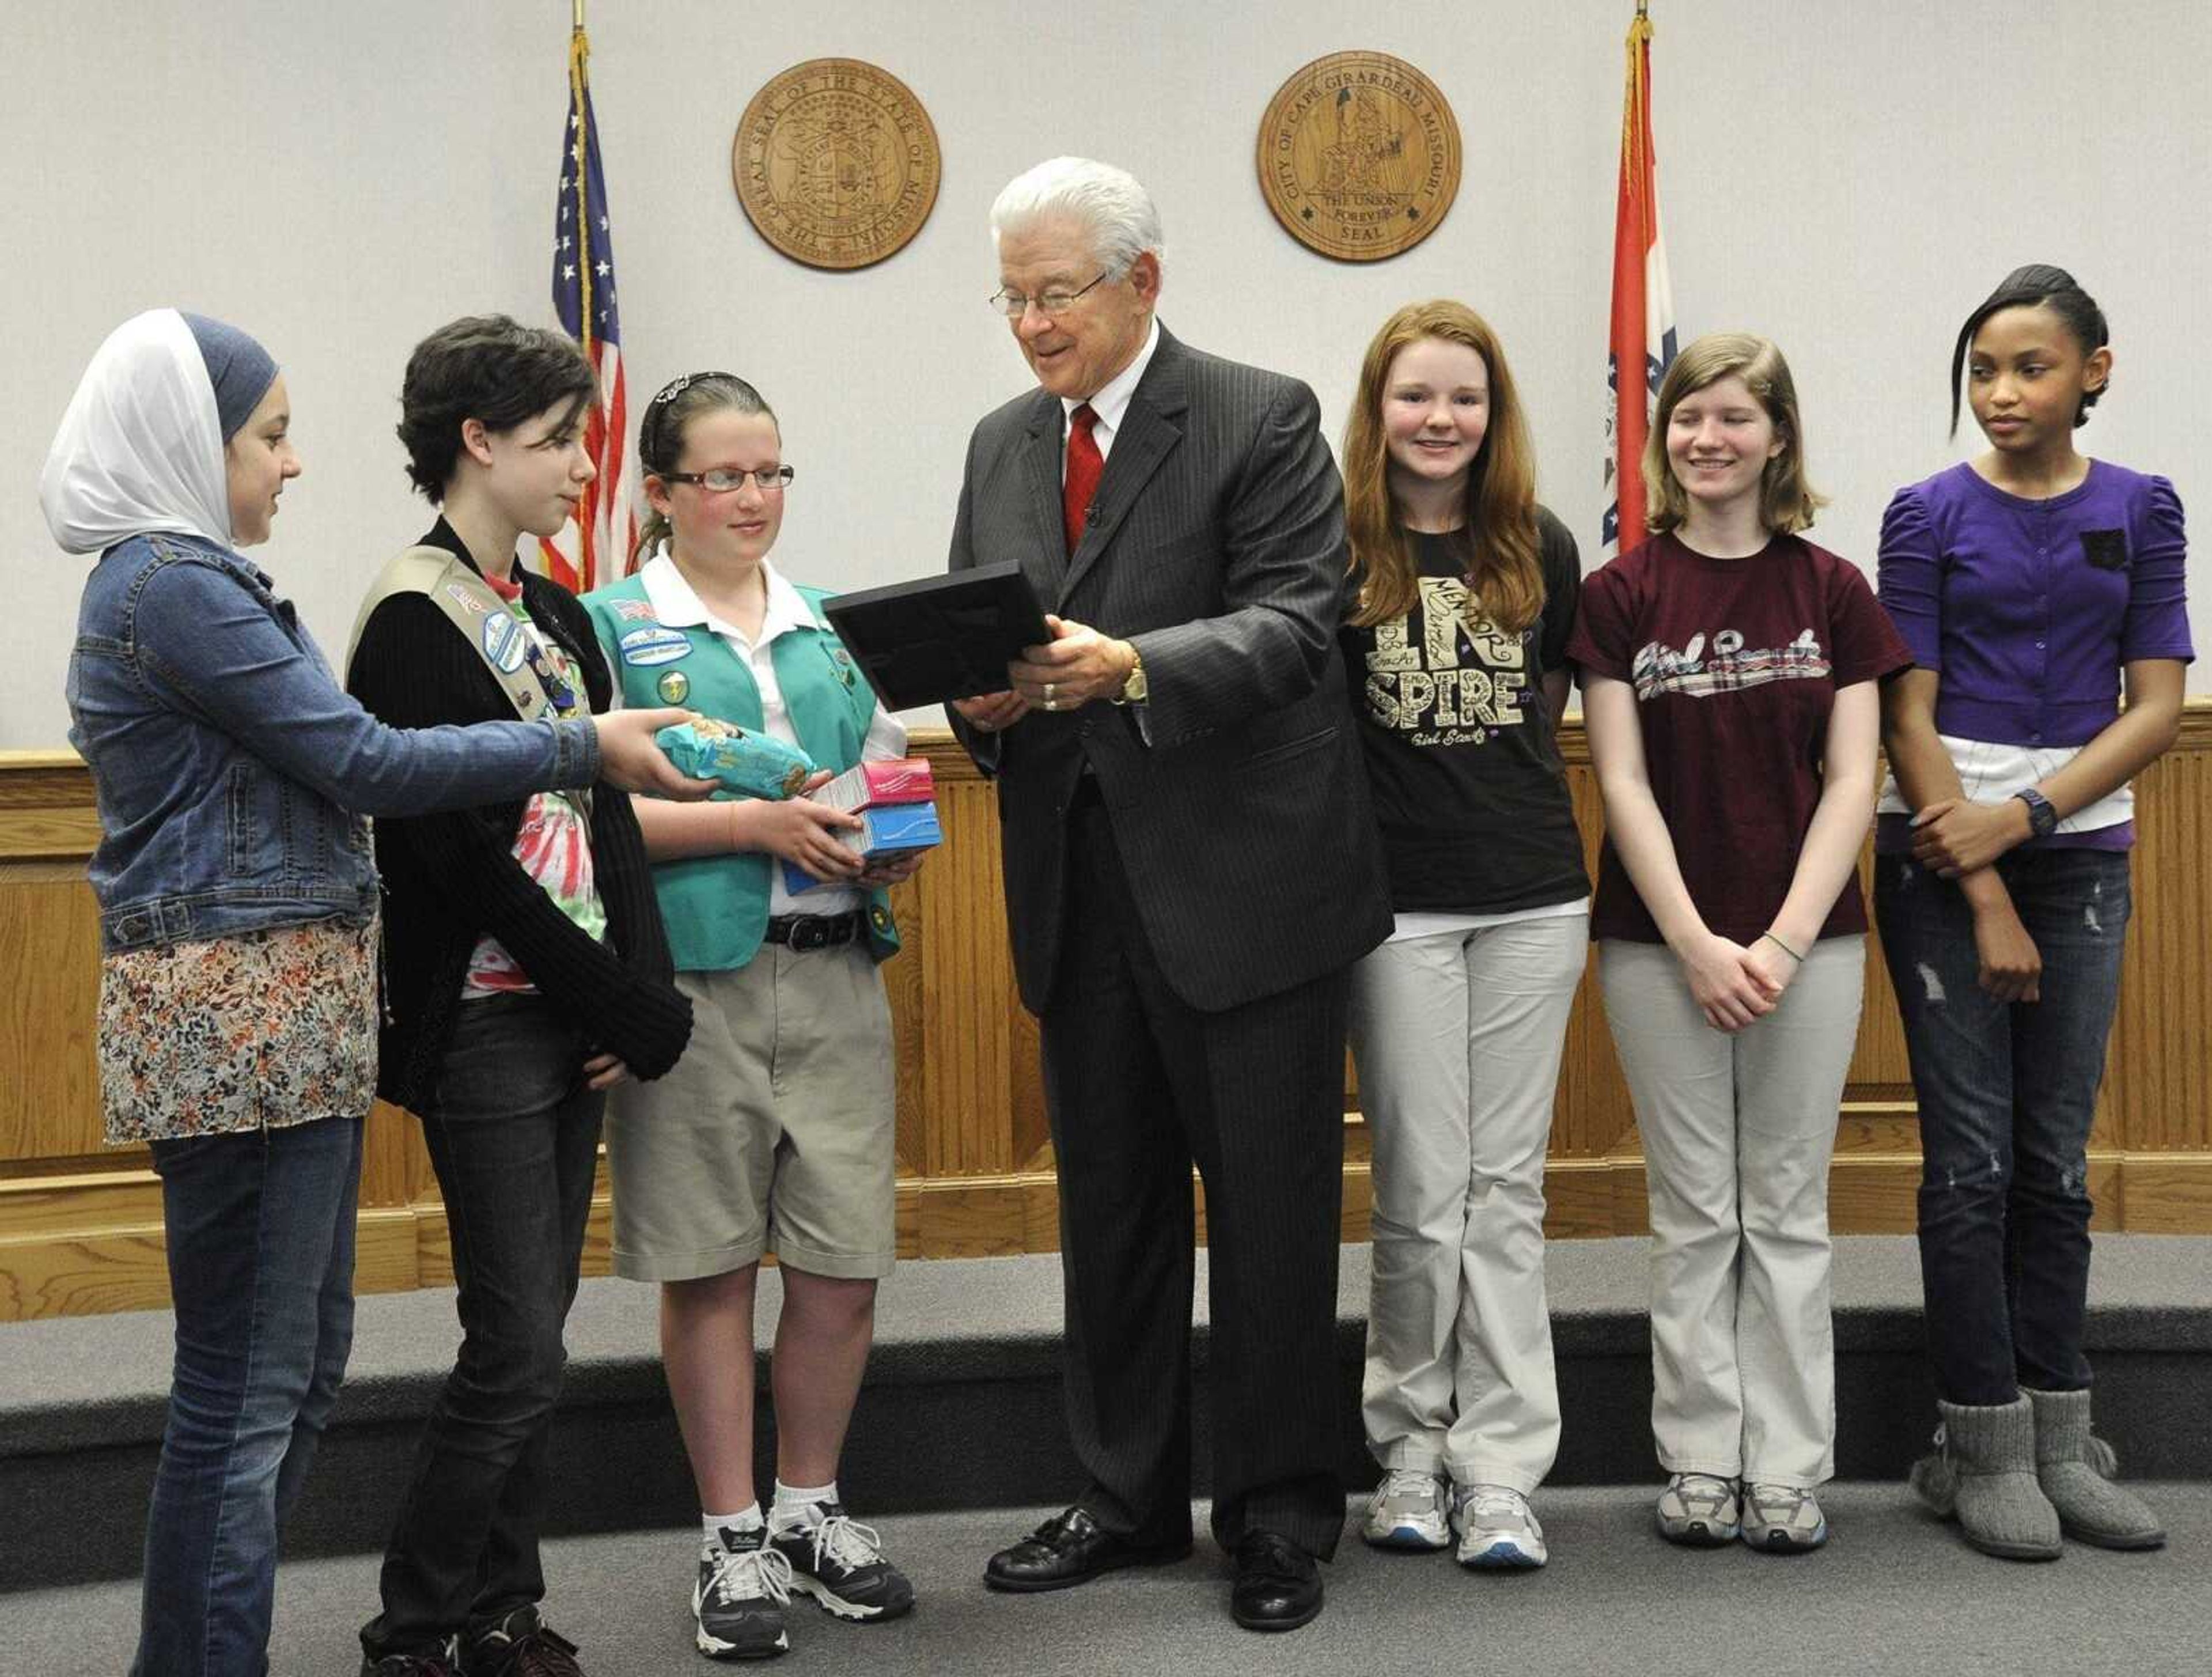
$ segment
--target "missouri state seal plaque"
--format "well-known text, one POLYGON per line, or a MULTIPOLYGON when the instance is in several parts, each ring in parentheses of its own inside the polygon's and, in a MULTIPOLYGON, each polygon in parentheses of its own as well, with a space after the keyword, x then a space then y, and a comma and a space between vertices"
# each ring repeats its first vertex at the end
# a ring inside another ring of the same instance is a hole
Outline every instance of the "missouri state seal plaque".
POLYGON ((738 198, 758 232, 778 251, 801 263, 823 269, 849 270, 873 264, 896 252, 919 232, 934 204, 942 168, 937 135, 926 112, 906 85, 884 70, 856 59, 822 58, 798 64, 771 80, 755 94, 743 114, 733 145, 732 172, 738 198))
POLYGON ((1419 69, 1379 52, 1340 52, 1310 62, 1284 82, 1267 108, 1258 137, 1257 165, 1262 193, 1275 216, 1296 239, 1323 255, 1346 261, 1373 261, 1396 255, 1425 239, 1447 213, 1460 182, 1461 141, 1455 118, 1439 90, 1419 69))

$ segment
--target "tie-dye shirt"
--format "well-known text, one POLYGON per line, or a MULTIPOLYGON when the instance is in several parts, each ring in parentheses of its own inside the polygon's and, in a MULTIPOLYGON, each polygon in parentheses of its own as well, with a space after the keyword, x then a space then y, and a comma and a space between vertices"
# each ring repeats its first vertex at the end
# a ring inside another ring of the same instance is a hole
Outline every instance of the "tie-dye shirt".
MULTIPOLYGON (((595 882, 589 826, 589 792, 536 793, 527 800, 512 850, 517 862, 580 928, 603 941, 608 920, 595 882)), ((529 663, 539 672, 557 713, 564 717, 583 714, 580 684, 558 644, 541 631, 521 605, 520 586, 489 577, 486 580, 517 615, 529 643, 529 663)), ((471 954, 462 990, 463 1000, 536 991, 536 985, 497 939, 488 935, 480 939, 471 954)))

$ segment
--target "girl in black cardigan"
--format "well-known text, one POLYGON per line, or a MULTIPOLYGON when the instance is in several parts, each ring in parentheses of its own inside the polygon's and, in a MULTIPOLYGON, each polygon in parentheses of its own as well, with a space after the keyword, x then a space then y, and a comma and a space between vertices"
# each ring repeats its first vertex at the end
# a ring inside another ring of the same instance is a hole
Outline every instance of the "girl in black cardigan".
MULTIPOLYGON (((657 1078, 674 1065, 689 1039, 690 1005, 672 986, 669 953, 630 800, 602 785, 586 792, 378 824, 375 853, 385 885, 385 1012, 379 1094, 419 1114, 446 1206, 465 1337, 453 1372, 430 1419, 382 1566, 382 1613, 362 1629, 366 1669, 384 1677, 575 1671, 573 1645, 543 1624, 537 1533, 549 1486, 548 1429, 562 1369, 562 1328, 576 1287, 606 1089, 627 1077, 657 1078)), ((515 563, 519 538, 556 534, 593 471, 580 437, 595 379, 573 342, 489 316, 454 321, 417 346, 405 375, 401 428, 415 483, 445 512, 421 545, 453 556, 447 584, 380 592, 362 623, 348 684, 369 710, 397 726, 428 726, 516 714, 495 669, 527 661, 550 708, 602 710, 611 695, 586 614, 567 590, 515 563), (464 603, 459 618, 436 602, 441 591, 464 603)))

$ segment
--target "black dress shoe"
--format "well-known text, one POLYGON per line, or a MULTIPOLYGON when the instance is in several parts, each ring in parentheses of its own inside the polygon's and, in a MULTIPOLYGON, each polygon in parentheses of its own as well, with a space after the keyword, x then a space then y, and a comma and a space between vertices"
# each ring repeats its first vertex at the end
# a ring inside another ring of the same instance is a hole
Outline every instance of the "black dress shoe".
POLYGON ((1245 1629, 1266 1631, 1293 1630, 1307 1624, 1318 1615, 1322 1605, 1322 1585, 1316 1559, 1288 1540, 1270 1531, 1252 1531, 1240 1540, 1236 1549, 1236 1576, 1231 1595, 1231 1615, 1245 1629))
POLYGON ((1192 1552, 1189 1540, 1162 1545, 1140 1545, 1103 1529, 1081 1506, 1073 1506, 1046 1522, 1028 1538, 993 1555, 986 1566, 985 1581, 990 1589, 1017 1593, 1037 1592, 1076 1586, 1108 1571, 1132 1566, 1168 1564, 1185 1558, 1192 1552))

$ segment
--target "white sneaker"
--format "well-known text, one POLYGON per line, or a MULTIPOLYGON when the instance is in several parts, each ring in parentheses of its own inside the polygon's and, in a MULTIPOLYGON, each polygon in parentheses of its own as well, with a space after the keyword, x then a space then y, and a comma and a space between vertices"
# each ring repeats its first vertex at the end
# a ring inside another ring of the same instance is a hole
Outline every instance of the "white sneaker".
POLYGON ((1655 1513, 1659 1531, 1668 1540, 1692 1546, 1714 1546, 1735 1540, 1741 1526, 1738 1486, 1735 1480, 1698 1472, 1674 1473, 1656 1504, 1655 1513))
POLYGON ((1443 1548, 1449 1542, 1445 1481, 1437 1474, 1421 1468, 1390 1468, 1371 1496, 1362 1533, 1367 1543, 1380 1547, 1432 1551, 1443 1548))
POLYGON ((1548 1556, 1541 1528, 1525 1496, 1516 1491, 1494 1484, 1454 1486, 1450 1522, 1461 1535, 1456 1558, 1461 1565, 1478 1570, 1526 1570, 1543 1567, 1548 1556))
POLYGON ((1820 1547, 1827 1540, 1828 1526, 1814 1492, 1810 1488, 1747 1481, 1742 1485, 1741 1536, 1748 1546, 1773 1553, 1799 1553, 1820 1547))

